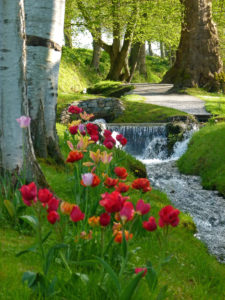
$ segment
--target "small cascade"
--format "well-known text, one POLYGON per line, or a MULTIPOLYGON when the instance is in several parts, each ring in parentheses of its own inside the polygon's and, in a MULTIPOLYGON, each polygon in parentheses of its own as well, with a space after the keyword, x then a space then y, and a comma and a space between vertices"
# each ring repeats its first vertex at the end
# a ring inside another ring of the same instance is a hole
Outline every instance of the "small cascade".
POLYGON ((154 124, 144 125, 120 125, 106 124, 109 130, 113 131, 113 136, 115 137, 117 133, 121 133, 127 138, 128 142, 125 148, 126 151, 146 163, 158 163, 171 160, 176 160, 186 151, 188 143, 194 131, 196 131, 198 127, 193 127, 191 131, 185 131, 183 140, 176 143, 175 142, 173 154, 169 156, 168 151, 168 147, 167 132, 166 125, 158 125, 154 124))
POLYGON ((162 147, 161 147, 161 141, 164 140, 162 143, 163 144, 165 144, 166 136, 166 126, 164 125, 157 126, 153 125, 147 126, 140 125, 142 126, 132 125, 115 125, 107 124, 107 128, 112 131, 120 133, 127 138, 128 142, 125 149, 127 152, 135 156, 142 157, 145 155, 146 150, 153 139, 155 142, 154 147, 152 144, 153 150, 151 151, 156 153, 155 154, 157 157, 157 153, 162 150, 162 148, 166 148, 162 144, 162 147))

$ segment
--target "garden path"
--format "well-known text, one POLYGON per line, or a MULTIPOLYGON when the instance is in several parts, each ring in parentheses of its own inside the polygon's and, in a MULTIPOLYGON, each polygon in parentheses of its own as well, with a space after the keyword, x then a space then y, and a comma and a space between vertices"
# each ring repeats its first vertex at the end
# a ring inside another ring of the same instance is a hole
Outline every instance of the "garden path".
POLYGON ((170 84, 156 84, 140 83, 135 84, 136 88, 128 94, 137 94, 145 97, 147 103, 149 103, 161 106, 177 109, 184 112, 195 115, 206 115, 211 116, 205 109, 205 105, 204 101, 196 97, 184 94, 168 93, 168 91, 174 86, 170 84))

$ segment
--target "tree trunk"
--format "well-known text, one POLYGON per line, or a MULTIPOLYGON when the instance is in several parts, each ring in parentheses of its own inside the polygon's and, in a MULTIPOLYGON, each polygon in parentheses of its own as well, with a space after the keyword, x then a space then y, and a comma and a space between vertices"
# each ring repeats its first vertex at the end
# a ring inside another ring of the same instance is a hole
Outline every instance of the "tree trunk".
POLYGON ((91 67, 93 67, 96 72, 99 72, 99 68, 101 53, 101 47, 97 41, 93 39, 93 54, 91 63, 91 67))
POLYGON ((215 88, 216 84, 213 74, 222 72, 222 62, 219 55, 219 44, 216 26, 215 25, 212 20, 212 0, 180 0, 184 5, 185 11, 184 20, 182 25, 181 40, 176 55, 176 60, 174 65, 166 74, 163 79, 163 83, 172 83, 177 87, 191 87, 195 86, 204 87, 211 89, 215 88))
POLYGON ((137 42, 138 43, 134 43, 131 48, 131 51, 129 59, 130 73, 130 77, 128 81, 131 82, 133 78, 135 70, 136 70, 138 60, 141 46, 141 43, 137 42))
POLYGON ((161 40, 160 43, 160 54, 161 58, 165 58, 165 51, 164 44, 161 40))
POLYGON ((140 74, 143 75, 145 76, 143 77, 147 77, 147 73, 146 60, 146 53, 145 44, 146 43, 142 44, 140 48, 139 55, 137 63, 137 68, 140 74))
POLYGON ((152 56, 154 55, 152 48, 151 41, 149 41, 148 44, 149 55, 152 56))
POLYGON ((1 172, 9 172, 13 175, 23 174, 28 182, 34 180, 41 186, 47 185, 44 176, 37 163, 33 149, 29 128, 21 129, 15 119, 23 115, 29 115, 28 106, 28 101, 26 95, 26 54, 25 31, 25 24, 24 1, 12 1, 4 0, 0 2, 0 121, 0 166, 1 172), (23 171, 25 168, 26 172, 23 171))
POLYGON ((73 48, 72 39, 72 29, 70 28, 66 28, 68 29, 64 29, 64 34, 65 46, 69 48, 73 48))
POLYGON ((64 18, 65 0, 38 0, 25 0, 26 22, 27 44, 27 79, 28 81, 27 92, 30 110, 30 115, 32 119, 31 132, 34 148, 37 156, 43 158, 48 156, 52 157, 59 163, 63 163, 63 159, 59 149, 55 123, 56 119, 57 92, 58 86, 58 74, 61 55, 61 48, 63 41, 63 26, 64 18))

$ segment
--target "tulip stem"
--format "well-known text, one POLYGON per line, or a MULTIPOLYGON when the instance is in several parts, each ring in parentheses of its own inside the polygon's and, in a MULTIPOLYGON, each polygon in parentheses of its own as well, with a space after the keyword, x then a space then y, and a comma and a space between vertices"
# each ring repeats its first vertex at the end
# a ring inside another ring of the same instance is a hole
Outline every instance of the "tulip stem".
POLYGON ((37 230, 38 238, 39 246, 41 254, 42 259, 44 262, 45 256, 44 251, 42 243, 42 238, 41 223, 41 207, 39 204, 38 209, 38 226, 37 230))
POLYGON ((103 227, 101 227, 101 258, 103 258, 104 248, 104 235, 105 231, 103 227))

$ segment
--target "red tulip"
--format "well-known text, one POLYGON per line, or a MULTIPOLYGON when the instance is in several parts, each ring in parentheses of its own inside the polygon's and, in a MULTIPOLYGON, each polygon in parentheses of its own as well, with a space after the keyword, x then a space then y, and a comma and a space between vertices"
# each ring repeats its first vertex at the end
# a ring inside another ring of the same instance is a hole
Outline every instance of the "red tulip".
POLYGON ((22 195, 22 199, 25 204, 25 205, 30 206, 32 205, 32 200, 34 203, 37 202, 37 188, 35 183, 33 182, 31 182, 31 183, 27 185, 23 185, 20 189, 21 195, 22 195))
POLYGON ((116 185, 115 190, 119 192, 120 193, 124 193, 128 191, 130 187, 131 186, 124 184, 126 183, 120 182, 119 182, 117 186, 116 185))
POLYGON ((148 221, 144 221, 143 224, 143 228, 147 230, 148 231, 153 231, 157 229, 157 225, 154 217, 150 217, 148 221))
POLYGON ((122 167, 116 167, 114 170, 115 174, 121 179, 126 179, 128 175, 128 174, 126 169, 122 167))
POLYGON ((111 217, 108 213, 104 213, 100 215, 100 217, 99 221, 100 225, 105 227, 110 223, 111 217))
POLYGON ((144 215, 146 214, 150 211, 151 207, 149 203, 145 203, 141 198, 140 201, 139 199, 136 205, 136 209, 137 213, 142 214, 140 215, 144 215))
POLYGON ((104 134, 103 134, 105 138, 110 137, 111 137, 112 133, 110 130, 105 129, 104 132, 104 134))
POLYGON ((116 185, 118 181, 118 179, 114 179, 109 177, 107 177, 104 183, 104 185, 108 188, 114 187, 116 185))
POLYGON ((68 156, 66 162, 68 162, 73 163, 73 162, 81 160, 83 158, 83 154, 80 152, 76 150, 77 151, 71 151, 68 156))
POLYGON ((112 194, 107 193, 100 195, 102 196, 102 200, 100 200, 99 204, 105 208, 105 209, 108 213, 119 212, 122 208, 125 201, 125 199, 121 194, 116 191, 115 191, 111 193, 112 194))
POLYGON ((142 190, 143 193, 144 191, 144 193, 149 191, 149 192, 153 189, 150 187, 150 183, 148 179, 146 178, 139 178, 135 180, 134 180, 132 184, 132 188, 135 189, 142 190))
POLYGON ((100 184, 101 180, 100 179, 96 174, 92 173, 94 177, 93 176, 93 181, 91 186, 94 187, 98 186, 100 184))
POLYGON ((85 215, 85 214, 81 212, 80 208, 78 206, 74 206, 72 210, 70 215, 70 219, 74 222, 77 222, 84 219, 85 215))
POLYGON ((95 142, 97 142, 99 140, 99 136, 97 134, 95 135, 91 135, 91 140, 95 142))
POLYGON ((70 126, 69 129, 70 133, 73 135, 77 134, 78 130, 78 126, 70 126))
POLYGON ((93 135, 97 135, 98 137, 98 127, 97 125, 92 123, 88 123, 86 126, 87 131, 90 136, 93 135))
POLYGON ((78 114, 82 112, 83 110, 83 109, 78 107, 78 106, 71 105, 68 110, 68 112, 72 113, 73 114, 78 114))
POLYGON ((47 216, 48 221, 52 224, 55 224, 58 220, 59 222, 60 217, 58 213, 55 211, 50 211, 48 215, 47 216))
POLYGON ((125 202, 123 206, 123 207, 120 212, 120 216, 123 222, 127 221, 132 220, 135 212, 134 209, 133 204, 130 202, 125 202))
POLYGON ((39 189, 38 193, 38 197, 40 201, 40 202, 45 203, 47 203, 53 196, 53 195, 49 190, 45 188, 46 189, 39 189))
POLYGON ((147 268, 136 268, 135 271, 136 275, 137 274, 144 271, 143 276, 142 274, 143 278, 145 276, 147 272, 147 268))
POLYGON ((59 205, 59 203, 60 201, 54 197, 53 197, 48 201, 47 205, 48 207, 47 211, 49 212, 52 211, 56 211, 58 209, 59 205))
POLYGON ((178 214, 179 216, 180 212, 179 210, 174 208, 170 205, 168 205, 161 209, 159 213, 160 218, 159 221, 159 226, 162 227, 170 225, 174 227, 176 227, 179 223, 179 219, 178 214))

